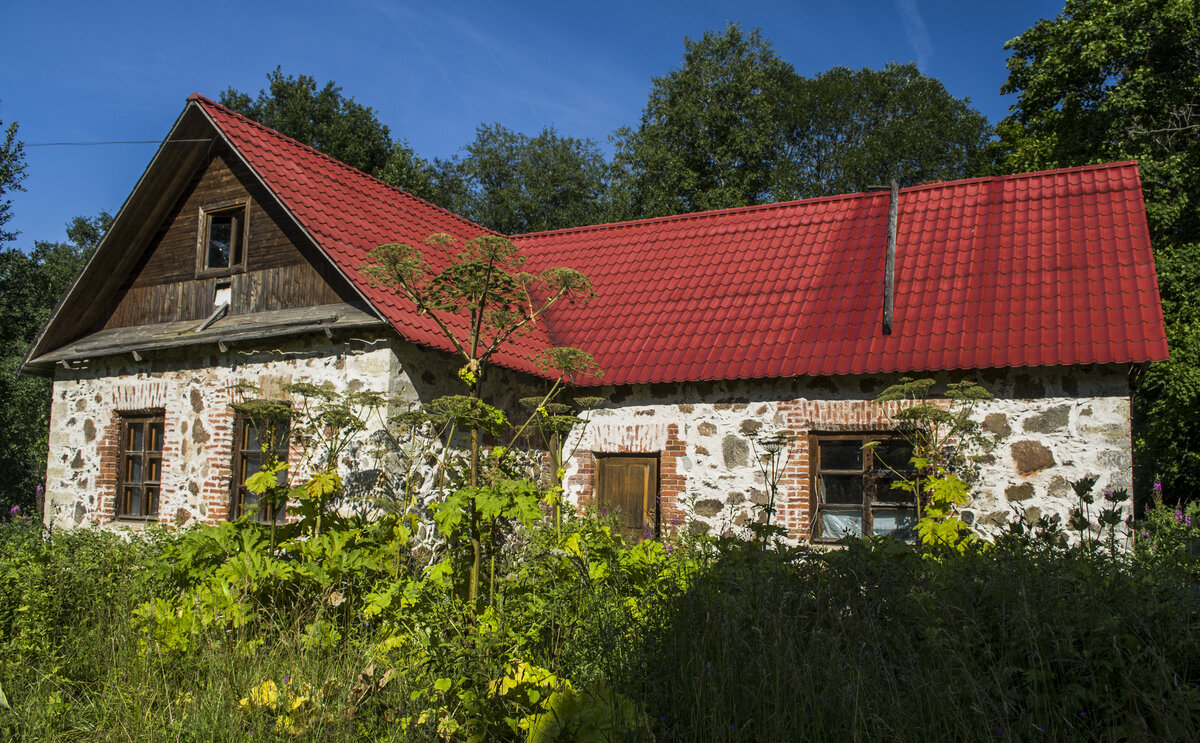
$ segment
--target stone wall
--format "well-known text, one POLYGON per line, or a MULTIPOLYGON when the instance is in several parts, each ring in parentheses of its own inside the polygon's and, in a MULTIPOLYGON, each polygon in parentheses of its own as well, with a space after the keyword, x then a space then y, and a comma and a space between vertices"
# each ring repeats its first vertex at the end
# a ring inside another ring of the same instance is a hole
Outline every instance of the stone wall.
MULTIPOLYGON (((379 468, 399 470, 398 453, 378 434, 387 418, 447 394, 461 394, 462 386, 454 374, 453 358, 385 335, 331 341, 321 335, 270 344, 271 348, 172 352, 137 361, 130 357, 101 359, 56 370, 52 402, 44 520, 55 527, 122 524, 137 527, 139 522, 115 520, 120 413, 162 410, 165 424, 158 521, 181 524, 196 519, 212 523, 229 517, 234 411, 232 404, 246 397, 239 387, 245 383, 260 389, 265 398, 286 399, 285 385, 302 381, 330 385, 338 392, 370 390, 394 397, 394 403, 374 416, 342 458, 342 469, 352 495, 376 498, 387 494, 358 492, 379 468)), ((415 442, 400 441, 400 450, 420 453, 410 470, 427 492, 442 449, 440 442, 415 442)), ((530 393, 531 383, 501 369, 492 369, 485 383, 488 392, 509 401, 530 393)), ((292 446, 289 464, 293 481, 305 475, 308 454, 292 446)), ((351 510, 364 504, 344 503, 351 510)))
MULTIPOLYGON (((235 403, 239 382, 259 386, 266 396, 279 396, 290 381, 329 383, 338 391, 371 390, 394 396, 397 404, 376 417, 342 461, 348 483, 376 468, 402 469, 395 458, 382 457, 377 432, 388 416, 462 390, 449 355, 383 336, 333 341, 318 336, 273 344, 273 348, 173 352, 140 362, 125 356, 58 371, 54 382, 45 521, 59 527, 114 523, 119 413, 146 410, 164 411, 165 425, 160 520, 166 522, 217 521, 228 517, 235 403)), ((590 422, 568 440, 567 492, 581 504, 595 497, 596 455, 646 454, 659 456, 659 518, 664 531, 746 534, 748 523, 761 516, 769 494, 751 437, 781 430, 793 434, 780 484, 777 519, 796 540, 810 537, 813 510, 809 434, 888 431, 895 409, 871 402, 895 377, 841 377, 640 386, 602 390, 609 402, 589 414, 590 422)), ((978 379, 997 397, 976 410, 993 448, 983 453, 973 501, 963 514, 985 533, 998 529, 1020 508, 1032 520, 1042 515, 1064 517, 1076 501, 1069 483, 1091 473, 1099 476, 1098 490, 1131 487, 1128 384, 1123 367, 982 372, 978 379)), ((542 384, 493 368, 486 381, 488 398, 505 400, 514 422, 523 415, 512 400, 536 393, 542 384)), ((436 456, 424 456, 411 469, 426 492, 434 480, 436 456)), ((303 476, 304 454, 292 449, 292 477, 303 476)))
MULTIPOLYGON (((568 494, 584 504, 594 497, 596 454, 661 453, 661 523, 666 531, 687 528, 696 533, 747 534, 746 525, 760 516, 768 494, 751 435, 785 430, 795 437, 787 452, 787 465, 781 478, 776 522, 786 526, 792 539, 810 537, 812 506, 809 434, 887 431, 896 408, 871 401, 898 377, 848 377, 639 386, 603 389, 610 402, 591 414, 589 426, 575 433, 567 448, 575 453, 567 469, 568 494)), ((982 457, 972 503, 963 513, 984 533, 993 533, 1020 508, 1033 520, 1042 514, 1064 519, 1076 500, 1068 482, 1093 473, 1100 477, 1096 491, 1131 486, 1131 455, 1128 384, 1124 367, 1088 367, 1071 369, 985 371, 975 375, 996 398, 979 406, 975 413, 992 444, 982 457)))

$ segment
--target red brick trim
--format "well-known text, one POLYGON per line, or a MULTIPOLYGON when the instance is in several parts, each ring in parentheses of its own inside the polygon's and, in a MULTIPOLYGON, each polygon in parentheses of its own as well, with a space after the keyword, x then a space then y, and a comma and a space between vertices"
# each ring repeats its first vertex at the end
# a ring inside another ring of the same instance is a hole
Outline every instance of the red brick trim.
POLYGON ((658 499, 660 527, 663 534, 673 534, 679 532, 684 520, 684 513, 681 507, 681 500, 686 490, 686 477, 678 466, 678 460, 686 455, 686 443, 679 437, 679 424, 671 423, 666 428, 666 435, 661 449, 651 449, 649 442, 657 438, 647 427, 633 424, 623 427, 622 435, 614 441, 611 436, 607 436, 602 451, 577 451, 572 458, 576 468, 566 483, 566 491, 577 495, 577 501, 581 506, 594 503, 596 480, 596 456, 608 454, 657 454, 659 458, 659 478, 658 499))

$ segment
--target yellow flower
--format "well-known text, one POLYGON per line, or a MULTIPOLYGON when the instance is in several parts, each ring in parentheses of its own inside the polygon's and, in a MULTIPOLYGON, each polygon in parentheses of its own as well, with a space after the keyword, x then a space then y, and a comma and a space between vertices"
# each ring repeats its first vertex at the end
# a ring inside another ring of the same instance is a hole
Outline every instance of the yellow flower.
POLYGON ((279 695, 279 691, 273 680, 266 680, 250 690, 248 697, 239 700, 239 707, 248 711, 265 708, 275 709, 279 695))

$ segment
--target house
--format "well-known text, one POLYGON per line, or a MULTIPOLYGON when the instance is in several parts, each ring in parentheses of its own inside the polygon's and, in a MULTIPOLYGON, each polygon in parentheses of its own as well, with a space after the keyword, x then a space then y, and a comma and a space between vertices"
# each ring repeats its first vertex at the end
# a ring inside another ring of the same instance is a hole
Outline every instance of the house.
MULTIPOLYGON (((794 538, 828 538, 847 532, 902 533, 911 526, 911 505, 878 495, 880 470, 864 441, 888 438, 893 411, 872 399, 903 375, 979 379, 996 396, 976 412, 996 444, 980 463, 982 485, 965 515, 983 525, 1001 524, 1018 505, 1031 516, 1063 514, 1075 503, 1069 481, 1096 473, 1100 489, 1131 486, 1130 374, 1168 354, 1137 166, 1129 162, 954 182, 514 236, 533 269, 566 264, 591 277, 599 296, 588 305, 559 305, 502 357, 491 382, 511 398, 545 384, 529 355, 553 343, 592 351, 605 376, 581 384, 600 387, 607 401, 569 444, 568 494, 623 508, 629 530, 738 531, 768 496, 750 436, 775 431, 789 432, 777 517, 794 538)), ((232 407, 240 381, 269 392, 295 379, 382 391, 417 404, 458 390, 446 339, 406 299, 369 283, 359 270, 369 249, 389 241, 416 244, 437 231, 468 240, 488 230, 374 179, 194 94, 96 252, 29 351, 24 371, 54 376, 45 521, 58 526, 227 519, 245 505, 240 481, 255 465, 250 429, 232 407)))

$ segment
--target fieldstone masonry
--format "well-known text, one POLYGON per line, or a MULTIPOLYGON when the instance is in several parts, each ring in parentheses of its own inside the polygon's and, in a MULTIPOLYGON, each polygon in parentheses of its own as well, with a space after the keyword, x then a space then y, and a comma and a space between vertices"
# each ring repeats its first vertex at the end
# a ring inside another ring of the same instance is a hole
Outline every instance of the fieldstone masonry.
MULTIPOLYGON (((762 517, 761 506, 767 502, 767 488, 750 435, 785 431, 793 435, 779 489, 777 523, 787 527, 792 538, 800 540, 810 536, 813 509, 809 435, 827 433, 888 431, 895 405, 878 405, 871 400, 899 378, 883 376, 725 382, 680 385, 665 390, 665 384, 605 390, 613 405, 594 412, 592 423, 568 444, 578 452, 568 468, 568 492, 585 500, 594 494, 594 468, 590 463, 595 454, 660 451, 662 426, 678 430, 670 484, 661 484, 662 500, 678 506, 662 523, 668 528, 686 527, 695 533, 748 534, 744 526, 762 517), (645 422, 652 415, 653 428, 645 422)), ((1069 509, 1077 504, 1070 482, 1091 474, 1099 476, 1097 491, 1131 487, 1130 407, 1125 369, 1099 366, 1067 369, 987 371, 978 376, 996 399, 980 405, 974 412, 989 440, 988 451, 976 452, 979 463, 973 500, 963 515, 984 534, 994 533, 1022 509, 1031 521, 1044 514, 1065 520, 1069 509)))
MULTIPOLYGON (((45 519, 56 527, 113 524, 120 413, 163 410, 165 422, 160 522, 217 521, 228 517, 234 410, 238 383, 249 382, 276 398, 292 380, 328 383, 338 390, 370 389, 398 396, 404 407, 460 391, 449 356, 385 336, 334 341, 319 337, 288 341, 270 349, 167 355, 139 363, 123 357, 92 362, 82 368, 58 370, 54 384, 45 519)), ((857 376, 636 386, 601 390, 609 402, 589 414, 589 423, 568 439, 567 493, 582 504, 595 498, 596 455, 619 454, 659 456, 659 515, 664 531, 745 535, 769 498, 753 437, 785 431, 793 435, 780 483, 776 519, 797 541, 810 537, 813 509, 809 435, 845 432, 886 432, 897 406, 875 404, 872 399, 898 378, 857 376)), ((980 453, 974 499, 963 515, 984 533, 995 532, 1021 508, 1031 520, 1043 515, 1065 518, 1076 499, 1069 482, 1090 474, 1099 476, 1098 490, 1132 487, 1128 384, 1124 368, 1099 366, 1067 369, 987 371, 979 379, 996 397, 975 411, 991 445, 980 453)), ((534 392, 539 384, 496 370, 499 397, 513 400, 534 392)), ((302 475, 303 452, 291 451, 293 474, 302 475)), ((431 463, 425 462, 418 478, 431 482, 431 463)), ((363 434, 366 443, 380 422, 363 434)))
MULTIPOLYGON (((388 464, 375 444, 383 419, 443 395, 462 392, 449 356, 389 337, 351 338, 338 343, 319 336, 282 342, 261 350, 237 349, 200 355, 182 352, 137 362, 127 357, 100 359, 72 369, 59 369, 54 380, 44 520, 55 527, 124 525, 137 528, 140 522, 115 520, 115 498, 119 449, 119 418, 122 413, 162 412, 165 426, 158 521, 182 525, 194 520, 216 522, 229 517, 234 415, 232 404, 245 397, 239 385, 250 384, 266 399, 286 399, 285 385, 301 381, 330 385, 337 391, 371 390, 395 397, 395 407, 372 419, 343 462, 343 476, 354 483, 355 473, 388 464)), ((501 370, 495 370, 496 387, 506 400, 530 393, 530 387, 501 370)), ((305 453, 293 446, 288 455, 292 479, 305 476, 305 453)), ((430 458, 416 464, 415 478, 431 483, 436 460, 430 458)))

